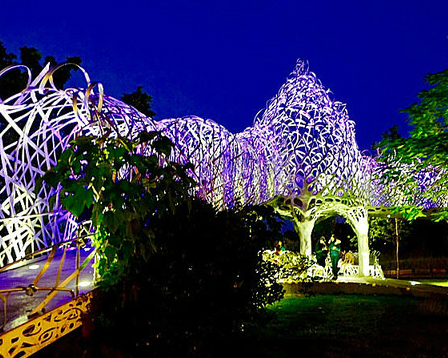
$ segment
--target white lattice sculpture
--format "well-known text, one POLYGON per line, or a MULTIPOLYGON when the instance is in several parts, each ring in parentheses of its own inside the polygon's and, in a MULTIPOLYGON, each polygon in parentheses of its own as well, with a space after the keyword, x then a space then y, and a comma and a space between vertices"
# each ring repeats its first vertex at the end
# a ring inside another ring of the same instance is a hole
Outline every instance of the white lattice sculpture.
POLYGON ((371 166, 373 170, 371 177, 371 187, 374 193, 371 196, 371 205, 381 207, 397 207, 410 205, 419 207, 425 209, 444 208, 448 208, 448 198, 445 191, 441 186, 440 182, 446 175, 446 170, 439 168, 422 168, 417 158, 414 163, 404 163, 399 160, 389 160, 385 162, 375 163, 371 166))
MULTIPOLYGON (((50 194, 44 186, 37 196, 34 192, 36 179, 56 163, 58 155, 67 147, 70 140, 79 135, 86 134, 97 135, 107 127, 112 127, 124 134, 134 134, 146 126, 151 126, 151 121, 140 114, 134 109, 112 98, 102 97, 102 104, 98 105, 101 87, 96 91, 85 72, 87 90, 70 89, 58 91, 51 82, 53 72, 48 67, 34 80, 30 78, 27 88, 0 103, 0 117, 4 117, 0 132, 0 156, 2 163, 0 178, 1 183, 0 192, 0 266, 12 262, 40 249, 50 246, 72 236, 77 224, 70 215, 56 207, 49 207, 48 198, 50 194), (139 121, 133 121, 137 116, 139 121)), ((0 76, 4 73, 22 66, 14 66, 0 72, 0 76)))
POLYGON ((274 191, 268 196, 275 199, 273 204, 284 214, 292 216, 301 240, 300 244, 302 253, 311 255, 311 233, 317 219, 337 214, 347 218, 357 235, 360 249, 360 269, 363 274, 368 274, 367 212, 365 208, 369 203, 370 181, 370 173, 369 158, 364 157, 359 150, 355 138, 354 122, 349 119, 345 105, 332 99, 329 91, 325 89, 313 73, 309 71, 307 63, 298 60, 296 67, 278 93, 268 104, 266 109, 254 124, 253 130, 263 134, 265 147, 264 152, 270 154, 276 166, 274 171, 275 175, 272 179, 274 191))
POLYGON ((0 265, 22 257, 27 253, 68 238, 76 228, 76 222, 58 207, 50 208, 47 199, 50 194, 43 189, 37 196, 33 193, 36 179, 52 166, 72 138, 82 134, 118 133, 132 137, 143 129, 162 131, 176 144, 172 159, 181 162, 192 162, 195 167, 194 176, 198 183, 198 195, 221 209, 235 206, 270 202, 280 211, 293 218, 301 238, 301 252, 311 253, 311 232, 318 217, 338 214, 347 218, 360 238, 360 272, 365 274, 368 269, 367 214, 365 207, 369 205, 375 192, 371 187, 372 159, 363 156, 358 149, 355 139, 354 122, 350 120, 343 104, 332 99, 329 92, 309 69, 306 62, 298 61, 294 70, 264 111, 255 120, 253 126, 240 133, 233 134, 213 121, 192 116, 174 119, 166 119, 156 122, 120 101, 104 95, 101 86, 93 86, 85 72, 86 90, 75 89, 57 90, 51 82, 53 72, 46 68, 38 78, 30 80, 26 90, 0 102, 0 114, 6 121, 0 132, 0 154, 2 161, 1 179, 4 185, 1 190, 0 265))
POLYGON ((266 110, 254 120, 254 125, 241 133, 233 134, 214 122, 196 117, 186 117, 175 119, 164 119, 155 125, 174 141, 186 159, 195 163, 197 177, 201 179, 200 185, 207 198, 219 207, 232 206, 236 203, 263 203, 279 195, 287 196, 310 197, 318 194, 323 195, 348 196, 363 203, 368 203, 369 168, 365 164, 365 159, 359 151, 355 140, 354 123, 349 118, 344 105, 333 100, 313 73, 309 71, 305 62, 299 61, 296 67, 278 93, 268 104, 266 110))

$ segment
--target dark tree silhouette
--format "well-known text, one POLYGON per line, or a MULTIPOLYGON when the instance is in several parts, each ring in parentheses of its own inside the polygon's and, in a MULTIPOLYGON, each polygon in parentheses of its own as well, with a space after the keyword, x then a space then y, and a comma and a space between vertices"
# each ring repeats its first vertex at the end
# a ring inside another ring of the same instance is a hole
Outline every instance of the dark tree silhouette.
POLYGON ((129 94, 124 94, 121 98, 122 101, 132 106, 142 113, 149 117, 154 117, 155 113, 151 109, 152 97, 147 94, 143 90, 142 86, 138 86, 136 90, 129 94))
MULTIPOLYGON (((30 69, 33 77, 37 76, 41 72, 45 65, 48 61, 53 69, 54 68, 63 63, 71 63, 79 65, 81 64, 81 58, 77 57, 67 57, 65 61, 59 63, 53 56, 47 56, 42 63, 42 55, 40 51, 32 47, 25 46, 20 48, 20 61, 17 61, 17 57, 14 53, 9 53, 0 40, 0 70, 11 65, 25 65, 30 69)), ((4 100, 13 95, 23 90, 26 86, 28 78, 28 75, 18 68, 17 70, 10 71, 0 78, 0 98, 4 100)), ((70 79, 72 70, 77 70, 77 66, 64 66, 56 72, 55 71, 54 80, 55 85, 59 88, 63 88, 66 83, 70 79)))

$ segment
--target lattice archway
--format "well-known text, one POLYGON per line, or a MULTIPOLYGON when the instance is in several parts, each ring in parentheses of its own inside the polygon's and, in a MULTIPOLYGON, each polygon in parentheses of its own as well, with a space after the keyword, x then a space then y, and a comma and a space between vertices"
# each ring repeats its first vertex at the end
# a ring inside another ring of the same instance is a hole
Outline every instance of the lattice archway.
MULTIPOLYGON (((132 137, 144 129, 160 131, 169 137, 176 145, 172 159, 182 163, 189 161, 196 167, 192 173, 199 185, 197 194, 220 209, 248 204, 277 203, 278 198, 294 198, 290 217, 300 213, 297 226, 307 227, 319 215, 345 205, 340 211, 351 218, 353 225, 363 232, 356 216, 370 203, 375 189, 371 182, 372 168, 371 159, 361 155, 355 140, 354 122, 349 119, 345 105, 333 99, 331 94, 309 70, 307 62, 299 60, 284 84, 255 120, 253 126, 235 135, 214 121, 193 116, 155 121, 120 101, 103 94, 101 86, 94 86, 85 72, 86 90, 74 89, 59 90, 52 85, 51 78, 54 71, 47 68, 35 79, 31 79, 25 90, 0 103, 0 115, 6 119, 0 133, 0 156, 3 164, 0 179, 4 181, 4 188, 0 189, 1 205, 0 209, 1 221, 0 265, 23 256, 28 251, 63 240, 72 234, 77 223, 58 207, 50 208, 47 199, 50 193, 43 192, 33 193, 36 178, 55 163, 59 154, 75 136, 82 134, 118 133, 132 137), (321 204, 313 206, 313 201, 323 200, 321 204)), ((302 252, 309 253, 308 239, 303 239, 302 252)))
POLYGON ((343 198, 332 196, 322 196, 318 195, 308 197, 305 202, 302 197, 291 195, 287 197, 279 196, 270 202, 282 216, 291 218, 295 228, 299 235, 300 243, 300 250, 302 254, 310 256, 312 253, 312 233, 318 220, 337 215, 344 217, 352 228, 357 237, 358 243, 359 273, 364 276, 368 276, 369 272, 368 220, 368 210, 362 205, 351 198, 343 198))

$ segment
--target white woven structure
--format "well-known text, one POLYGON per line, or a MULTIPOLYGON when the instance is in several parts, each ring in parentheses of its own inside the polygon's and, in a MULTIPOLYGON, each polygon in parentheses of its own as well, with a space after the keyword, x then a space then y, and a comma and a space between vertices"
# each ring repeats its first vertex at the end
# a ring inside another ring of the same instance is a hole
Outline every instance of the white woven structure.
POLYGON ((0 113, 6 124, 0 128, 0 157, 2 161, 0 199, 0 266, 22 257, 27 253, 71 237, 77 223, 58 206, 51 208, 48 203, 49 193, 43 188, 37 195, 33 192, 37 178, 56 163, 57 158, 73 137, 84 134, 118 133, 132 137, 143 129, 158 130, 166 134, 176 145, 172 159, 183 163, 189 161, 195 165, 194 175, 199 184, 198 195, 221 209, 241 205, 271 202, 282 214, 292 217, 300 236, 302 253, 311 254, 311 234, 316 220, 337 214, 346 218, 359 238, 360 274, 368 276, 367 206, 371 205, 378 188, 371 185, 373 161, 360 153, 355 140, 354 122, 349 119, 345 105, 332 99, 330 93, 309 69, 306 62, 298 61, 295 68, 277 94, 255 120, 253 126, 240 133, 233 134, 213 121, 192 116, 155 122, 124 103, 103 94, 101 86, 93 86, 85 72, 86 90, 74 89, 58 90, 52 83, 52 71, 47 67, 37 79, 30 79, 26 90, 0 102, 0 113))
MULTIPOLYGON (((143 128, 143 124, 149 121, 132 108, 111 98, 103 98, 103 102, 98 104, 98 90, 90 83, 89 76, 85 73, 87 90, 70 89, 64 90, 57 90, 52 83, 52 72, 47 66, 39 77, 33 80, 29 71, 29 82, 26 90, 0 102, 0 114, 4 122, 0 130, 0 157, 1 161, 0 182, 0 266, 10 263, 40 249, 50 246, 72 236, 77 224, 70 215, 60 209, 58 205, 54 208, 49 207, 48 198, 50 194, 44 186, 36 196, 34 192, 36 179, 56 163, 59 154, 67 147, 70 140, 79 135, 86 134, 98 135, 103 129, 111 127, 123 133, 132 135, 143 128), (136 116, 139 120, 134 122, 136 116)), ((4 73, 22 66, 14 66, 0 72, 0 76, 4 73)))

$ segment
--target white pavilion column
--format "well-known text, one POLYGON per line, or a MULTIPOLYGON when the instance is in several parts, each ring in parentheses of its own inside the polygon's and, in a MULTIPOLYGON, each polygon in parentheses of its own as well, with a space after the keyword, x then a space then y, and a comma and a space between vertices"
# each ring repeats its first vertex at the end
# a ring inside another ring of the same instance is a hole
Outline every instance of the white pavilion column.
POLYGON ((358 242, 359 271, 359 276, 369 276, 369 253, 368 234, 368 230, 369 228, 368 224, 367 215, 359 218, 355 224, 355 232, 357 236, 358 242))
POLYGON ((308 256, 311 256, 312 252, 312 238, 311 240, 312 235, 313 227, 314 229, 315 220, 306 219, 302 221, 295 221, 295 227, 298 232, 300 240, 300 254, 308 256))

